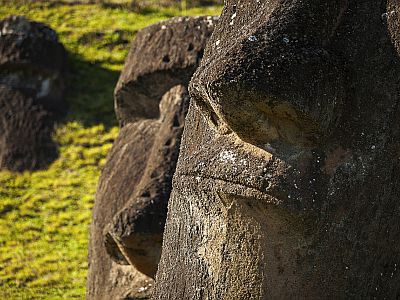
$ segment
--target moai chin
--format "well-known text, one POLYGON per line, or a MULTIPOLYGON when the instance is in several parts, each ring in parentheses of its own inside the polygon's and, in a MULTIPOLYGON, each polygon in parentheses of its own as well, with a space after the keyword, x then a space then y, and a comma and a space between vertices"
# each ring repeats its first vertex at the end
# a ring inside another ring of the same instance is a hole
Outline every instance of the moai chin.
POLYGON ((400 4, 396 1, 357 0, 329 1, 256 1, 226 1, 221 18, 209 42, 200 66, 192 79, 190 89, 192 100, 187 119, 169 205, 161 259, 157 273, 154 299, 394 299, 400 298, 400 125, 399 119, 400 85, 400 4))

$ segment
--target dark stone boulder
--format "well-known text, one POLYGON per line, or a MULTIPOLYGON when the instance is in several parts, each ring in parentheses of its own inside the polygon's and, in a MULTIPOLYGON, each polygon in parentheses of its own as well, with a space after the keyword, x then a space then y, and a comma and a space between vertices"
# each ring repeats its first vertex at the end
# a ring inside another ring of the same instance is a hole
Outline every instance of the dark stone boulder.
POLYGON ((179 17, 157 23, 140 31, 133 42, 115 91, 115 108, 118 119, 122 125, 142 118, 155 118, 159 117, 158 104, 162 96, 172 87, 180 84, 187 86, 202 57, 207 40, 210 36, 218 19, 217 17, 179 17))
POLYGON ((52 116, 40 106, 34 104, 34 98, 30 97, 16 89, 12 89, 4 85, 0 85, 0 169, 7 169, 11 171, 20 172, 26 170, 32 170, 44 168, 56 158, 58 153, 56 145, 52 140, 53 123, 52 116))
POLYGON ((0 21, 0 84, 4 84, 24 92, 28 92, 35 96, 35 104, 41 105, 45 110, 58 115, 63 115, 66 110, 66 105, 64 101, 65 79, 67 68, 67 56, 63 45, 59 42, 55 31, 43 24, 27 20, 24 16, 12 16, 0 21))
POLYGON ((265 1, 225 1, 225 8, 205 51, 205 56, 190 83, 191 106, 188 113, 170 199, 161 255, 153 299, 398 299, 400 295, 400 158, 400 5, 398 1, 354 0, 341 1, 321 0, 265 1))
POLYGON ((51 138, 54 122, 65 114, 66 106, 64 99, 65 79, 67 58, 65 49, 58 41, 56 34, 52 29, 40 23, 30 21, 20 16, 13 16, 0 21, 0 104, 1 108, 0 113, 0 142, 0 169, 8 169, 12 171, 34 170, 44 168, 57 157, 56 145, 52 142, 51 138))

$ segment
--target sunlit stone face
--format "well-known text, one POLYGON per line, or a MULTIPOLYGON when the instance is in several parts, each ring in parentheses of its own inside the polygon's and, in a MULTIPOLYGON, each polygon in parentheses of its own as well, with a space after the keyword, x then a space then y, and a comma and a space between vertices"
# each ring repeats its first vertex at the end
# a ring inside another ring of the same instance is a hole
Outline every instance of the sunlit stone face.
POLYGON ((353 297, 395 297, 400 295, 399 275, 397 271, 400 209, 399 159, 400 155, 398 109, 400 98, 398 38, 395 24, 399 15, 398 4, 390 3, 386 6, 374 1, 249 1, 227 1, 220 22, 209 43, 202 63, 192 79, 190 90, 192 98, 173 187, 164 237, 163 252, 157 275, 156 299, 185 299, 189 294, 192 299, 333 299, 353 297))
MULTIPOLYGON (((323 157, 315 151, 307 149, 294 150, 283 157, 242 141, 235 133, 219 134, 207 122, 193 101, 188 119, 192 121, 187 125, 178 169, 175 174, 174 188, 170 206, 176 210, 169 216, 180 224, 170 230, 181 233, 179 238, 175 237, 182 247, 188 251, 185 255, 190 262, 198 261, 202 267, 190 265, 188 272, 207 277, 207 284, 220 285, 229 282, 228 286, 221 295, 222 299, 228 299, 234 295, 242 299, 257 299, 267 294, 277 297, 281 294, 270 291, 272 285, 274 290, 280 291, 288 287, 293 291, 298 291, 308 284, 304 279, 310 270, 301 260, 311 259, 307 246, 313 243, 309 232, 314 230, 317 214, 321 209, 320 194, 325 193, 328 176, 321 168, 323 164, 323 157), (180 223, 185 214, 191 219, 187 227, 180 223), (249 284, 245 286, 237 278, 241 278, 249 284), (192 138, 196 138, 196 143, 189 143, 192 138)), ((197 281, 196 288, 200 291, 205 282, 197 281)))

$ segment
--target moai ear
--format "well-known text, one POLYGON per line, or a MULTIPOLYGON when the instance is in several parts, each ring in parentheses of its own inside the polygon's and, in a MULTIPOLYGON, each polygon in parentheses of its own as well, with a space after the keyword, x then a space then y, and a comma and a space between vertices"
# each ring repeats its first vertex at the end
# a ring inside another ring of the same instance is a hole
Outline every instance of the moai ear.
POLYGON ((291 1, 287 3, 261 1, 251 8, 256 8, 251 21, 246 19, 249 15, 247 7, 232 1, 227 4, 221 18, 219 27, 213 35, 206 49, 206 56, 191 81, 190 94, 206 115, 214 114, 243 140, 258 145, 279 141, 301 147, 308 147, 322 142, 335 127, 341 114, 341 105, 345 98, 344 77, 341 60, 330 51, 330 41, 336 30, 347 7, 347 1, 291 1))
POLYGON ((133 42, 115 91, 115 109, 118 119, 122 125, 142 118, 159 118, 158 105, 163 95, 174 86, 181 84, 187 86, 203 55, 205 45, 213 30, 218 18, 209 16, 192 18, 186 17, 175 18, 152 25, 140 31, 133 42))

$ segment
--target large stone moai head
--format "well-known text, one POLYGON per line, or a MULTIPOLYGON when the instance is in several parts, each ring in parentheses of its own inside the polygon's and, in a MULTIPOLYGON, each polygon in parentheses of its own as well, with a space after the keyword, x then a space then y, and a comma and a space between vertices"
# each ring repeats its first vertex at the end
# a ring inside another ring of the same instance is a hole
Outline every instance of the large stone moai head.
POLYGON ((172 178, 175 170, 185 118, 189 106, 188 84, 202 57, 207 40, 211 35, 217 17, 187 17, 175 18, 152 25, 140 31, 132 45, 115 91, 115 109, 122 128, 108 156, 107 162, 99 181, 93 213, 93 220, 90 231, 89 268, 87 291, 87 299, 148 299, 160 257, 163 233, 166 217, 168 201, 172 187, 172 178))
POLYGON ((64 96, 67 57, 65 49, 59 41, 55 32, 43 24, 31 21, 21 16, 12 16, 0 21, 0 169, 8 169, 12 171, 33 170, 45 167, 57 157, 57 148, 51 137, 54 121, 65 113, 66 107, 64 96))
POLYGON ((190 89, 191 101, 170 200, 161 258, 156 279, 154 299, 337 299, 360 298, 395 299, 400 297, 400 71, 400 5, 397 1, 355 0, 278 1, 228 0, 206 49, 204 59, 191 81, 190 89))

